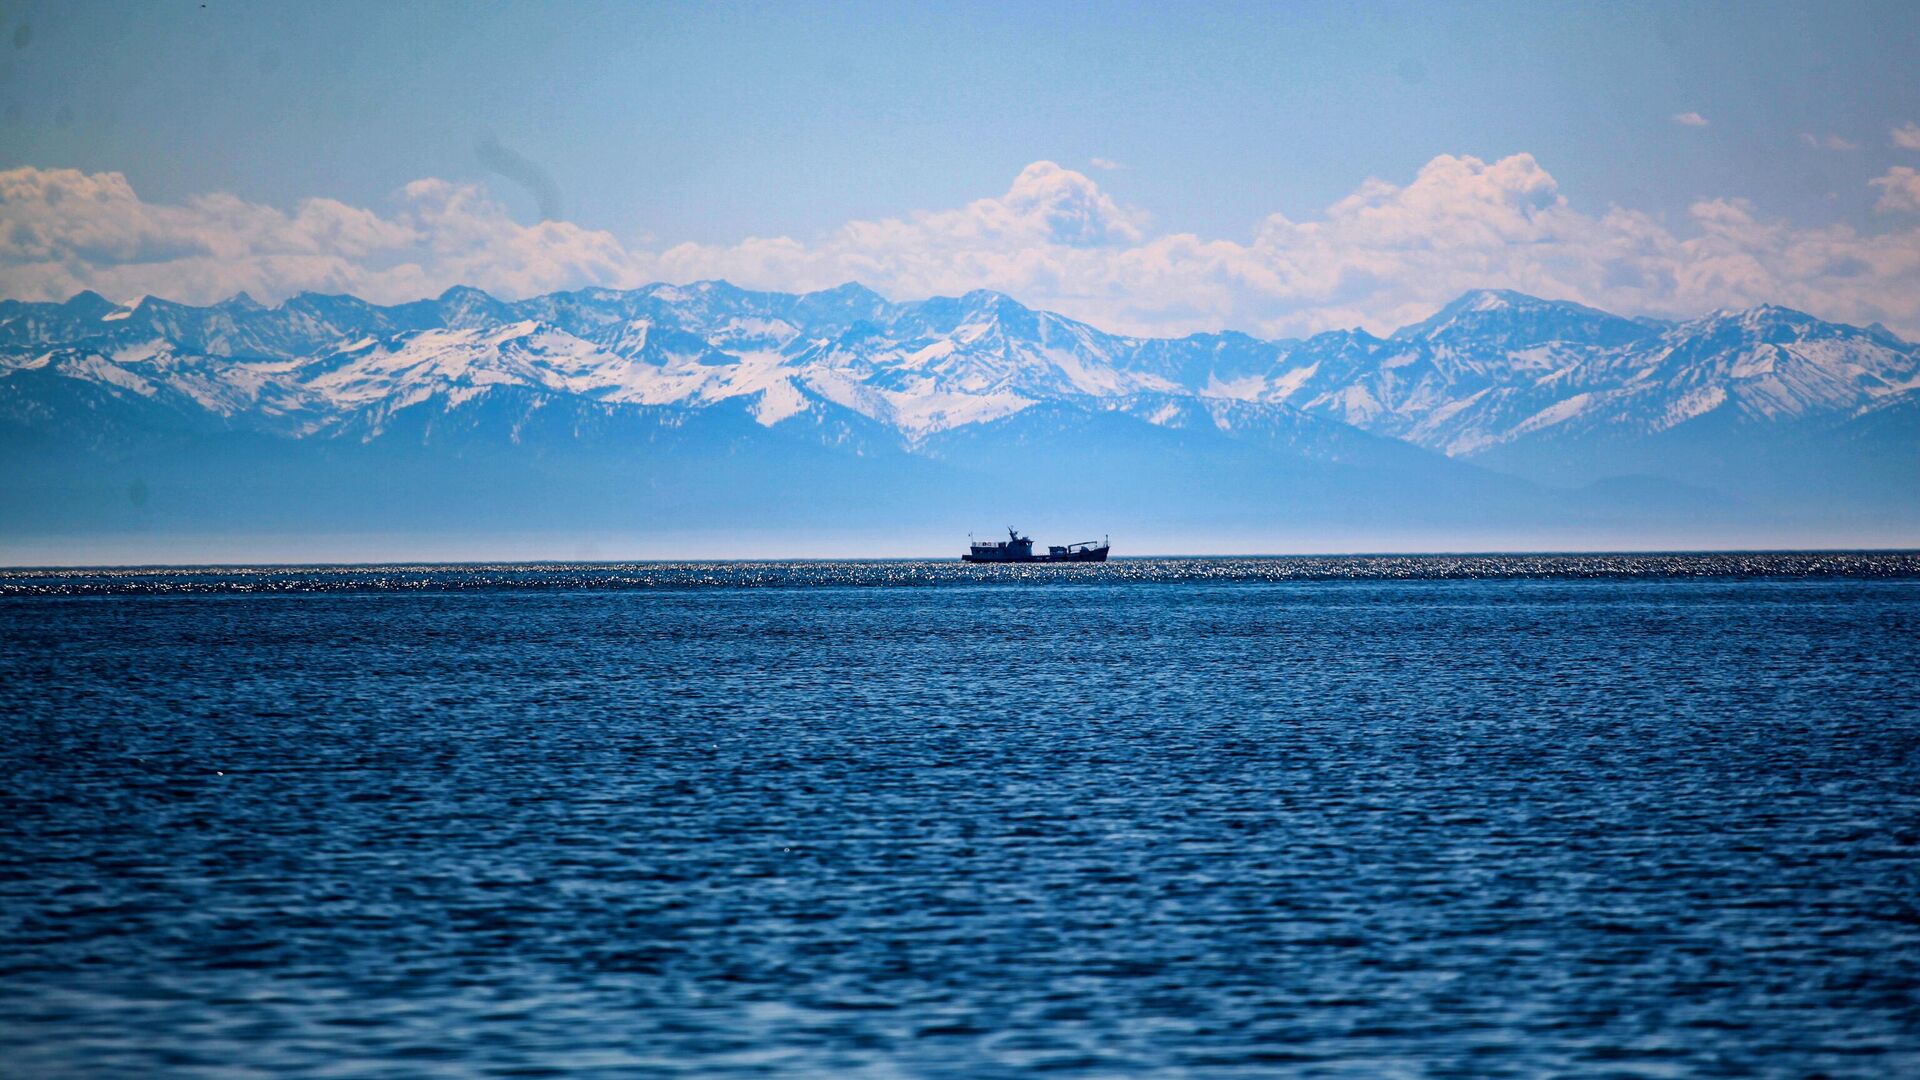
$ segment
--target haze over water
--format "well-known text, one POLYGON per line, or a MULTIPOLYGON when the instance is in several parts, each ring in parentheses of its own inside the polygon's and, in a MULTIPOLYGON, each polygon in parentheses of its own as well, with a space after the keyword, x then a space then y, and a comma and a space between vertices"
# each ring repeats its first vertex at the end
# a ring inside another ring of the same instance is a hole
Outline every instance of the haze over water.
POLYGON ((1920 1068, 1920 557, 1902 554, 1119 561, 1102 567, 964 567, 949 562, 0 572, 0 1056, 17 1075, 908 1075, 1888 1077, 1920 1068))

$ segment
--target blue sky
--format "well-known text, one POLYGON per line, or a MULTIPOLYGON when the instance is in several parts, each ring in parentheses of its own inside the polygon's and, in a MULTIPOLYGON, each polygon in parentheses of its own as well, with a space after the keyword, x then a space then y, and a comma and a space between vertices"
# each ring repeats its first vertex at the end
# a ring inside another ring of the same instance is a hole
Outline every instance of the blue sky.
POLYGON ((1920 90, 1918 5, 1221 5, 247 5, 0 4, 0 169, 15 170, 0 207, 17 240, 0 248, 0 292, 37 299, 92 286, 124 300, 146 291, 201 302, 243 286, 267 299, 302 288, 349 289, 392 300, 464 279, 506 293, 685 276, 728 276, 760 287, 811 288, 854 276, 897 296, 987 286, 1122 329, 1164 333, 1217 325, 1281 334, 1355 323, 1384 330, 1474 284, 1514 287, 1663 315, 1773 300, 1834 317, 1920 331, 1920 90), (74 206, 110 207, 83 221, 74 206))

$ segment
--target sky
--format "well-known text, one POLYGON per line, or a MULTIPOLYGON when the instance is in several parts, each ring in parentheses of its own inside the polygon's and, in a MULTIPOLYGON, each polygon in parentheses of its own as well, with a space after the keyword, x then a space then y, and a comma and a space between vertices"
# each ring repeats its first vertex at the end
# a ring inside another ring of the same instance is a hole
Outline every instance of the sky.
POLYGON ((1920 4, 1212 4, 699 4, 18 3, 0 0, 0 297, 61 300, 80 290, 208 303, 243 290, 268 303, 307 289, 397 303, 469 283, 512 297, 572 287, 725 278, 750 287, 804 291, 855 279, 899 300, 989 288, 1123 332, 1173 334, 1227 327, 1275 337, 1357 325, 1380 333, 1420 318, 1469 287, 1513 288, 1630 313, 1680 317, 1769 302, 1920 337, 1920 4))

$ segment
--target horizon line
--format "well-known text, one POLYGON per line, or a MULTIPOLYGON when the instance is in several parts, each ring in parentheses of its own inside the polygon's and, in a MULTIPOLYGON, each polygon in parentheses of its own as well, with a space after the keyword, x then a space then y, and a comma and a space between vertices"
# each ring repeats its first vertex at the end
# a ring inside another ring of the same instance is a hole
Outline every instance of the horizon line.
MULTIPOLYGON (((962 565, 1024 565, 1028 564, 968 564, 956 555, 771 556, 731 557, 718 556, 591 559, 517 559, 322 561, 294 561, 167 563, 12 564, 0 562, 0 575, 46 573, 265 570, 437 569, 479 567, 612 567, 642 565, 689 565, 833 563, 952 563, 962 565)), ((1584 558, 1749 556, 1920 555, 1920 545, 1908 547, 1843 547, 1621 548, 1563 549, 1364 550, 1333 552, 1151 553, 1109 556, 1108 563, 1180 560, 1237 560, 1513 558, 1584 558)), ((1101 563, 1032 565, 1097 566, 1101 563)))

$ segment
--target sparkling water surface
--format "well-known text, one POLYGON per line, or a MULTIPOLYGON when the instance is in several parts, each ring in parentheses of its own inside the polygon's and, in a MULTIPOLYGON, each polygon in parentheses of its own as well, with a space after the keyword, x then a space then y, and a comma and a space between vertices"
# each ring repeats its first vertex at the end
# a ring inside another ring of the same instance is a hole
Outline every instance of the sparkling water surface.
POLYGON ((1102 566, 973 568, 933 562, 0 571, 0 1073, 10 1076, 804 1075, 1890 1077, 1920 1075, 1920 560, 1911 554, 1128 560, 1102 566))

